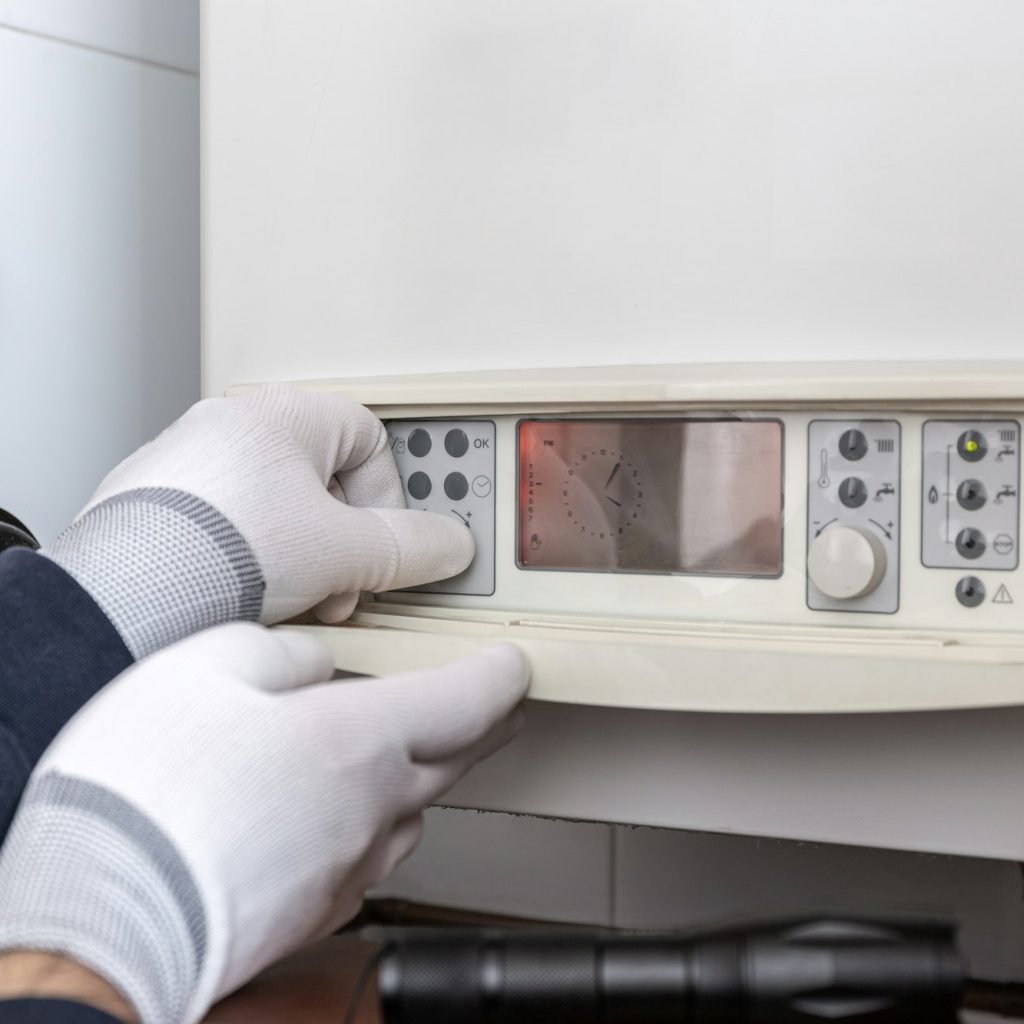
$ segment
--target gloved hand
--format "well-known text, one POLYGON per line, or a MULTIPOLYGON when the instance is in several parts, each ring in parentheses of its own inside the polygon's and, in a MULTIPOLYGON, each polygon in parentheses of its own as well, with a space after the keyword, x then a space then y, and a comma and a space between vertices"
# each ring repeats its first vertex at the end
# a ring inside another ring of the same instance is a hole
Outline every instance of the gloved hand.
POLYGON ((137 659, 200 630, 234 620, 282 621, 315 606, 322 620, 336 622, 350 615, 360 590, 378 591, 421 584, 455 575, 470 563, 474 550, 470 533, 460 522, 431 513, 406 510, 402 488, 383 425, 367 409, 340 397, 277 385, 233 398, 202 401, 155 439, 112 470, 72 526, 44 553, 68 571, 100 605, 137 659))
POLYGON ((32 949, 64 954, 104 977, 132 1003, 145 1024, 179 1024, 201 1020, 209 1005, 300 944, 330 933, 356 913, 365 889, 381 881, 416 844, 421 830, 421 809, 516 732, 529 671, 519 650, 504 644, 438 669, 373 680, 320 683, 331 674, 330 657, 318 642, 306 635, 236 623, 191 638, 131 668, 89 703, 58 737, 36 769, 0 857, 0 950, 32 949))

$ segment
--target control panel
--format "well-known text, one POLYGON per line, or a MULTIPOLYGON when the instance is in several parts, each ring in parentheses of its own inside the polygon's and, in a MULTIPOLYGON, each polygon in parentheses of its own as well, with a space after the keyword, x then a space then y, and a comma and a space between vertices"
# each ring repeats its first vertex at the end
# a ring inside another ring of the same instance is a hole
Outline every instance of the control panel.
POLYGON ((458 576, 417 588, 420 592, 488 596, 495 592, 495 424, 491 421, 460 420, 456 421, 396 421, 388 424, 388 439, 397 464, 409 506, 456 518, 472 533, 476 546, 476 554, 470 567, 458 576))
POLYGON ((807 598, 810 609, 857 612, 895 613, 899 609, 901 453, 900 423, 895 420, 813 420, 809 427, 808 446, 807 598))
POLYGON ((389 438, 410 506, 455 517, 472 531, 478 553, 470 568, 458 577, 416 588, 417 593, 488 599, 477 606, 587 615, 767 624, 856 622, 871 629, 880 615, 897 625, 999 626, 1018 588, 992 576, 1018 568, 1020 456, 1018 420, 1002 419, 939 420, 922 414, 823 416, 778 409, 725 415, 602 415, 388 420, 389 438), (797 548, 792 528, 798 524, 805 546, 797 548), (904 541, 919 526, 919 540, 904 541))
POLYGON ((1004 572, 1018 568, 1019 556, 1020 423, 1012 420, 969 420, 949 421, 931 420, 923 426, 923 444, 921 558, 926 567, 958 569, 972 574, 964 577, 957 597, 972 608, 983 601, 986 587, 973 573, 983 570, 1004 572))
POLYGON ((1024 362, 970 377, 957 365, 644 367, 446 375, 308 385, 336 390, 370 407, 384 421, 409 506, 453 518, 473 535, 477 556, 462 575, 402 592, 365 595, 345 630, 325 633, 350 670, 377 673, 418 667, 502 638, 526 647, 534 668, 534 695, 542 699, 629 707, 728 712, 857 712, 1024 705, 1024 572, 1020 565, 1020 425, 1024 417, 1024 362))

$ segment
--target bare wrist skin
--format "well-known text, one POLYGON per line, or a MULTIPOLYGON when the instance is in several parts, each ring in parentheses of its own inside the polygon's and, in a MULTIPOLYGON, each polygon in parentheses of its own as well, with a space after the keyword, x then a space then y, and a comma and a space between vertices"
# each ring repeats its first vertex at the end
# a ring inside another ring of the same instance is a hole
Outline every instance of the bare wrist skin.
POLYGON ((127 1024, 139 1024, 139 1019, 134 1010, 121 994, 102 978, 75 961, 58 954, 23 951, 0 953, 0 1000, 27 999, 63 999, 91 1006, 127 1024))

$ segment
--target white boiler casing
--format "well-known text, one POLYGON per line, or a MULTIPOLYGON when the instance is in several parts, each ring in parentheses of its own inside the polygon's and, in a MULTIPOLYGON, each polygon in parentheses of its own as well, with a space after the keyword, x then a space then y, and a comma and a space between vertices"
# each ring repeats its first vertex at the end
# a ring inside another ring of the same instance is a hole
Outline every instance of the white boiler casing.
MULTIPOLYGON (((756 2, 354 3, 219 0, 204 7, 204 388, 209 395, 261 380, 300 380, 352 394, 388 419, 397 440, 401 422, 490 421, 495 432, 493 593, 391 596, 361 606, 358 629, 328 633, 341 665, 386 671, 381 635, 392 659, 425 662, 503 635, 520 640, 536 659, 538 700, 523 737, 453 793, 455 804, 557 816, 1020 858, 1024 664, 1020 663, 1018 604, 994 600, 1000 586, 1016 592, 1018 534, 994 518, 976 576, 987 585, 985 604, 969 608, 955 593, 971 555, 948 554, 938 512, 954 507, 946 474, 939 503, 928 503, 937 457, 978 425, 996 454, 1024 416, 1021 364, 1024 329, 1024 68, 1018 59, 1024 12, 1017 4, 911 0, 901 4, 756 2), (522 418, 686 418, 772 418, 784 427, 784 546, 779 577, 725 584, 709 576, 622 575, 574 587, 517 563, 517 431, 522 418), (824 513, 839 500, 839 430, 826 422, 872 427, 872 492, 837 525, 824 513), (851 530, 816 546, 818 526, 851 530), (619 364, 634 369, 577 373, 573 367, 619 364), (815 487, 824 456, 830 487, 815 487)), ((994 497, 1020 484, 1018 476, 980 481, 992 492, 986 515, 1018 516, 1016 496, 994 497)))

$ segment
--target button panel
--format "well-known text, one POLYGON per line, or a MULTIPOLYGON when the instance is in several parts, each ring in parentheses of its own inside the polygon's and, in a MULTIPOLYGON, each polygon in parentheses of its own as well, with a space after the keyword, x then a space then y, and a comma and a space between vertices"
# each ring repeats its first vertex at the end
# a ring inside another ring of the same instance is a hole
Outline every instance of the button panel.
POLYGON ((389 440, 403 483, 409 508, 426 510, 456 518, 472 531, 477 553, 470 567, 457 577, 413 589, 420 592, 488 596, 495 592, 495 424, 490 421, 392 421, 387 424, 389 440))
POLYGON ((922 519, 922 563, 927 567, 978 570, 1012 570, 1018 566, 1020 461, 1020 425, 1014 421, 928 421, 923 430, 922 519))
POLYGON ((895 613, 899 608, 900 498, 900 423, 893 420, 864 421, 814 420, 809 424, 808 531, 807 535, 808 565, 807 604, 813 610, 895 613), (815 574, 822 586, 815 585, 815 574))

